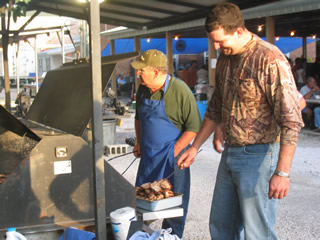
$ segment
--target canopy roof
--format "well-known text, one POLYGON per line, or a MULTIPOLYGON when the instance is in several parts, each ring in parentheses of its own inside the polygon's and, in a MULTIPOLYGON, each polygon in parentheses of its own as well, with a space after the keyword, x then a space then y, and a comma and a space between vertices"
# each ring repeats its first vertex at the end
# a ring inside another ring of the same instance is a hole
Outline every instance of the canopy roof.
MULTIPOLYGON (((111 0, 104 0, 100 5, 100 11, 101 23, 112 24, 118 26, 124 26, 135 29, 150 29, 186 22, 205 17, 216 4, 224 1, 220 0, 200 0, 196 1, 192 0, 111 0)), ((30 10, 38 10, 58 15, 71 17, 79 19, 89 19, 88 2, 84 3, 79 0, 33 0, 30 6, 30 10)), ((272 0, 234 0, 232 2, 237 4, 241 9, 245 9, 272 2, 272 0)))

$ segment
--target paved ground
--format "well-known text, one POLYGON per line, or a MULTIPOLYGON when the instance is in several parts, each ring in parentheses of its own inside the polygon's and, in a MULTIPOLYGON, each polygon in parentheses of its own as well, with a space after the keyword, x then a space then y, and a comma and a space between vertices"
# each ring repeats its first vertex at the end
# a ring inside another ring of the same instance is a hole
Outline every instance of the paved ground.
MULTIPOLYGON (((320 134, 307 130, 302 130, 293 163, 291 173, 291 188, 288 196, 279 202, 276 231, 280 240, 315 240, 320 239, 320 206, 319 202, 320 196, 320 134)), ((220 158, 220 155, 213 150, 212 145, 212 135, 202 146, 203 151, 198 156, 196 161, 191 167, 192 180, 190 205, 184 237, 185 240, 206 240, 210 239, 208 224, 209 214, 216 173, 220 158)), ((126 137, 134 137, 133 113, 131 118, 124 119, 124 123, 121 127, 117 127, 117 143, 124 143, 126 137)), ((121 173, 127 168, 134 158, 131 154, 111 163, 121 173)), ((134 183, 138 162, 137 160, 124 175, 132 184, 134 183)), ((152 224, 153 229, 160 229, 160 220, 152 224)))
MULTIPOLYGON (((320 196, 320 139, 320 134, 307 130, 303 129, 300 135, 299 142, 294 159, 291 172, 291 188, 288 196, 279 202, 278 215, 276 230, 280 240, 315 240, 320 239, 320 206, 319 202, 320 196)), ((198 156, 196 161, 191 167, 192 180, 190 205, 184 237, 185 240, 206 240, 210 239, 208 225, 208 221, 213 189, 214 187, 217 168, 219 163, 220 155, 213 150, 212 145, 212 135, 202 146, 203 151, 198 156)), ((123 118, 123 125, 117 128, 116 141, 120 144, 125 143, 125 138, 134 137, 134 125, 133 114, 127 118, 123 118)), ((125 170, 134 159, 133 155, 129 155, 110 162, 121 174, 125 170)), ((134 185, 135 178, 138 164, 137 160, 123 176, 134 185)), ((160 220, 151 225, 156 230, 160 228, 160 220)), ((4 90, 0 95, 0 104, 4 104, 4 90)), ((12 100, 15 101, 16 93, 13 88, 11 95, 12 100)))

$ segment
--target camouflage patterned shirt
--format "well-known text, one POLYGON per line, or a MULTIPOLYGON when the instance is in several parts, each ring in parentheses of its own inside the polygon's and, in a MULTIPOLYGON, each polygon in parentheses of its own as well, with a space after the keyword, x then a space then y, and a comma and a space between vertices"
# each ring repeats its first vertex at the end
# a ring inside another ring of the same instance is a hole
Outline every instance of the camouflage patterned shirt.
POLYGON ((270 143, 279 141, 283 144, 290 145, 297 145, 298 134, 303 124, 301 116, 301 111, 299 107, 299 97, 289 63, 277 47, 261 39, 257 36, 253 35, 252 40, 245 46, 246 50, 242 53, 238 55, 220 55, 217 63, 216 74, 216 89, 208 105, 205 118, 210 119, 218 123, 223 123, 224 140, 230 145, 241 146, 252 144, 270 143))

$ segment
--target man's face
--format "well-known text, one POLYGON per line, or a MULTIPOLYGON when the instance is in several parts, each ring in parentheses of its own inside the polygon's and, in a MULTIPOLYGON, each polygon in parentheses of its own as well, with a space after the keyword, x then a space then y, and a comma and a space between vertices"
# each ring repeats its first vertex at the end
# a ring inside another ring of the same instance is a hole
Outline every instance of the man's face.
POLYGON ((238 44, 239 39, 238 32, 236 31, 232 34, 225 34, 223 27, 218 29, 213 31, 209 33, 208 34, 209 39, 213 42, 213 45, 215 49, 216 50, 220 49, 221 53, 225 55, 234 55, 238 53, 240 49, 238 48, 239 42, 238 44))
POLYGON ((146 67, 137 71, 137 75, 140 76, 141 82, 141 84, 146 86, 147 87, 151 89, 157 88, 162 86, 162 83, 159 83, 158 79, 157 81, 157 78, 159 71, 156 69, 152 67, 146 67))
POLYGON ((316 81, 313 77, 310 82, 310 88, 314 87, 315 85, 316 87, 316 81))

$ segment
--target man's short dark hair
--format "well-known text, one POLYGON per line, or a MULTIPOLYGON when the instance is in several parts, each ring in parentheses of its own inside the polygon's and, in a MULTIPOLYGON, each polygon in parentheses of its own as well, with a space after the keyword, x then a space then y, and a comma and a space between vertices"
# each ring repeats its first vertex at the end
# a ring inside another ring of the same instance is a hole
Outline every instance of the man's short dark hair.
POLYGON ((309 77, 308 77, 306 81, 308 85, 308 83, 310 83, 314 78, 315 80, 315 78, 311 76, 309 77))
POLYGON ((209 13, 206 19, 205 26, 207 32, 209 33, 220 28, 221 27, 223 28, 225 33, 228 34, 233 34, 236 30, 238 28, 245 28, 244 20, 240 10, 238 6, 232 3, 220 3, 222 4, 217 4, 215 8, 209 13))

